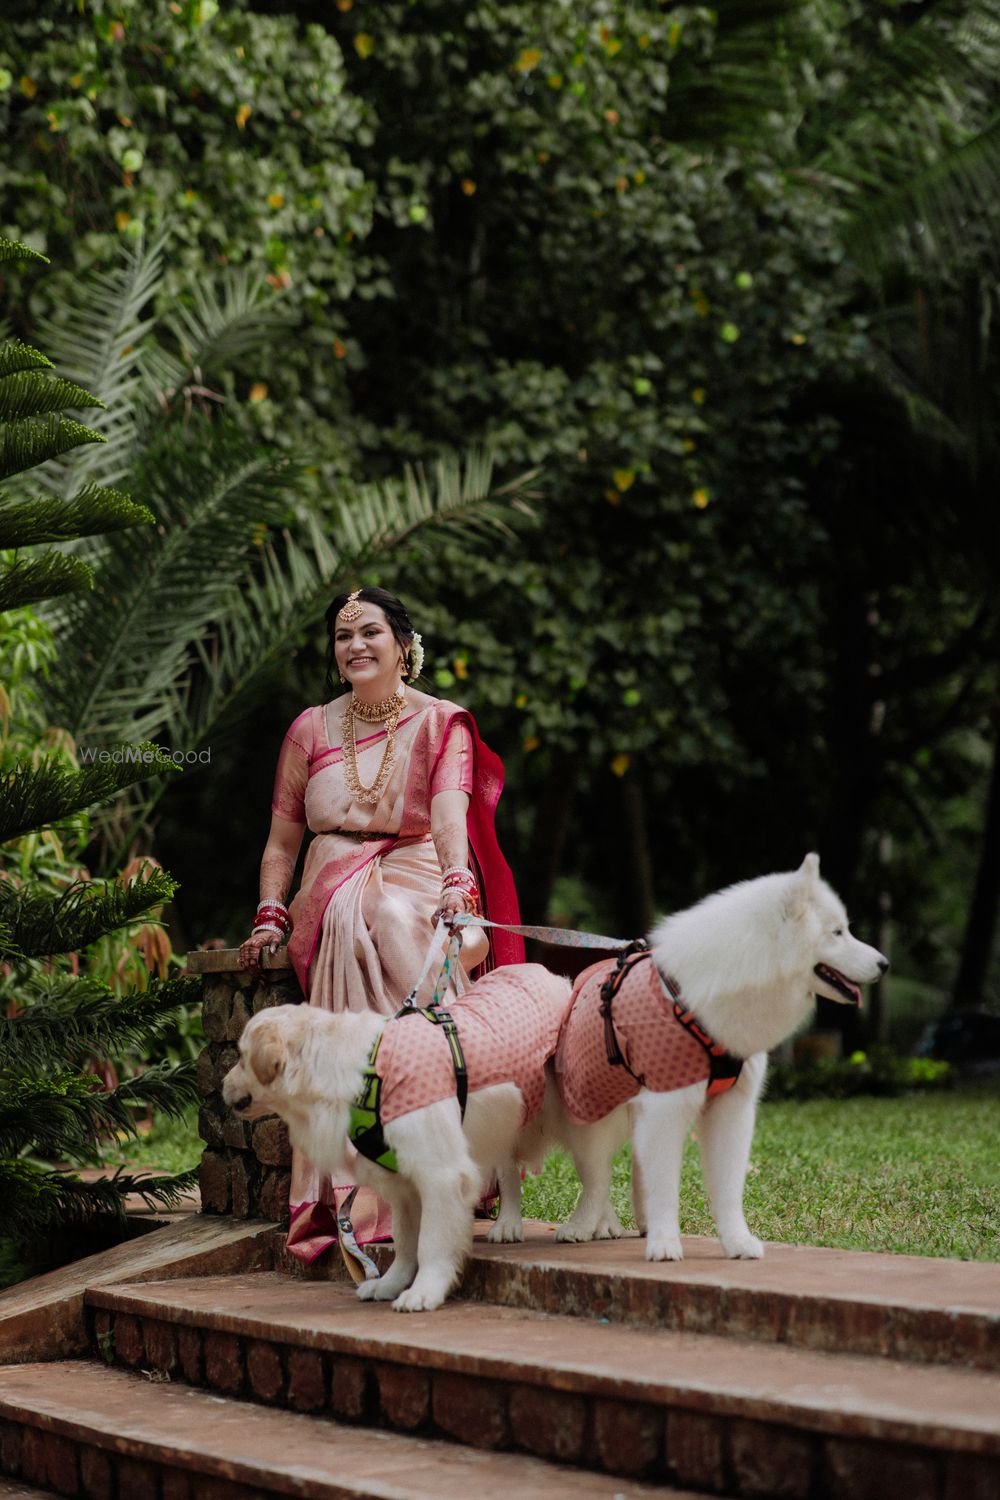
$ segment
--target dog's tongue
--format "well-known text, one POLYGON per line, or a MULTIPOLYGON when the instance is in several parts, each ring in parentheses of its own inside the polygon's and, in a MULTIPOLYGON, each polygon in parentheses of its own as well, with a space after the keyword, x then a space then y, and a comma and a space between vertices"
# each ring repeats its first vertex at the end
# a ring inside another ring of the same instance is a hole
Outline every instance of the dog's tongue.
POLYGON ((814 971, 818 976, 838 989, 859 1009, 863 1009, 863 994, 861 988, 842 973, 825 964, 818 964, 814 971))

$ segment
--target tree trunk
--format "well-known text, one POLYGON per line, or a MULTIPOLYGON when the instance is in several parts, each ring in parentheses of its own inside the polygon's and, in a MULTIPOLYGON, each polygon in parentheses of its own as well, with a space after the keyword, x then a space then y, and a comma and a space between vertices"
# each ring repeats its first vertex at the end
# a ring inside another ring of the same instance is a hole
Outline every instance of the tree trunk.
POLYGON ((958 973, 953 990, 951 1005, 954 1009, 979 1008, 983 1003, 983 992, 995 938, 1000 892, 1000 711, 994 711, 994 752, 987 801, 986 817, 975 884, 964 936, 958 973))
POLYGON ((530 926, 547 923, 553 886, 559 874, 574 800, 578 771, 578 758, 567 751, 555 751, 552 756, 551 764, 537 808, 524 871, 519 882, 519 894, 522 920, 530 926))
POLYGON ((645 936, 651 927, 653 918, 653 872, 649 845, 644 793, 639 775, 630 770, 621 781, 623 812, 623 849, 625 868, 620 872, 619 887, 623 899, 620 909, 623 935, 631 937, 645 936))

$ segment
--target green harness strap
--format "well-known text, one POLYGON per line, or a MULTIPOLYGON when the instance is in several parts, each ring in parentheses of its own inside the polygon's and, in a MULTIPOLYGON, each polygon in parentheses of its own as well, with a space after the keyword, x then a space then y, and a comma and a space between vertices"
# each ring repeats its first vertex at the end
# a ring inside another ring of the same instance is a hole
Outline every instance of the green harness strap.
MULTIPOLYGON (((364 1069, 362 1086, 349 1111, 348 1136, 358 1153, 389 1171, 398 1172, 398 1164, 395 1152, 386 1142, 380 1119, 381 1086, 382 1081, 376 1069, 376 1061, 383 1034, 381 1030, 374 1040, 364 1069)), ((468 1071, 456 1024, 449 1012, 429 1007, 425 1009, 407 1005, 393 1018, 397 1020, 408 1014, 420 1015, 433 1024, 442 1027, 449 1050, 455 1074, 457 1096, 463 1120, 468 1094, 468 1071)))

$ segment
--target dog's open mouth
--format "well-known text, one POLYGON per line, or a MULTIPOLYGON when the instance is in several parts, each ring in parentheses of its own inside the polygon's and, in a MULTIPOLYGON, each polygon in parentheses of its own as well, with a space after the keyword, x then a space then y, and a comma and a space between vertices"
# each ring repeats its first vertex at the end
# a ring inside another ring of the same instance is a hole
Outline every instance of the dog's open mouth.
POLYGON ((814 973, 826 984, 839 992, 849 1004, 862 1007, 862 992, 860 987, 840 972, 824 964, 820 963, 814 967, 814 973))

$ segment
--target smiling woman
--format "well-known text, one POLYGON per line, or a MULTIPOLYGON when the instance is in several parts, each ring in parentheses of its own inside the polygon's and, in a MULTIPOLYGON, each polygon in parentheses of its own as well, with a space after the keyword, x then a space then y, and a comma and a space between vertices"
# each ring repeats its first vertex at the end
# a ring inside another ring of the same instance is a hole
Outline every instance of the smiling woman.
MULTIPOLYGON (((439 914, 472 911, 508 924, 518 922, 513 879, 496 842, 493 819, 503 783, 503 765, 480 740, 471 713, 455 704, 433 698, 414 687, 423 658, 419 639, 400 600, 381 588, 367 587, 335 597, 328 610, 328 702, 306 709, 291 725, 283 741, 275 781, 271 828, 261 865, 260 903, 252 934, 241 947, 241 964, 257 971, 261 953, 288 939, 289 956, 310 1004, 333 1010, 395 1012, 417 978, 439 914), (306 828, 312 833, 299 890, 289 908, 284 905, 306 828), (335 698, 334 671, 348 690, 335 698)), ((309 1263, 332 1244, 352 1186, 324 1180, 298 1152, 293 1163, 289 1252, 309 1263)), ((466 928, 457 985, 460 990, 486 968, 523 959, 521 940, 466 928)), ((351 1231, 360 1245, 389 1236, 389 1213, 370 1192, 350 1200, 351 1231)))

